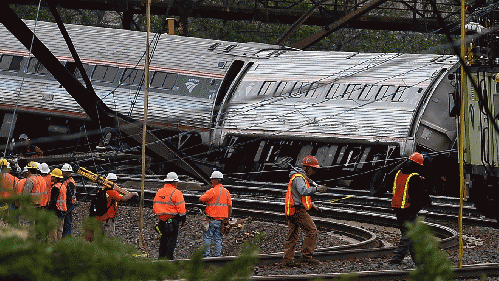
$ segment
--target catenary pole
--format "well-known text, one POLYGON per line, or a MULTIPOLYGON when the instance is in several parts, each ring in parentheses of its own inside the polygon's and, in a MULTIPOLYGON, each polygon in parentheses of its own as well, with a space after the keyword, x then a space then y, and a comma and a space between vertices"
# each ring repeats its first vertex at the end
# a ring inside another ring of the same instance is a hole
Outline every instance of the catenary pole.
MULTIPOLYGON (((462 268, 463 262, 463 239, 462 235, 463 229, 462 221, 463 215, 464 187, 465 189, 464 176, 464 111, 465 107, 464 103, 465 101, 466 77, 464 69, 465 65, 461 65, 460 72, 461 79, 460 88, 460 105, 459 128, 459 162, 460 202, 459 213, 458 217, 459 237, 459 247, 458 268, 462 268)), ((465 0, 461 0, 461 46, 460 55, 462 59, 461 61, 465 63, 465 0)))
POLYGON ((151 0, 147 0, 146 9, 146 54, 145 58, 144 81, 145 88, 144 97, 144 114, 143 119, 142 142, 142 163, 141 186, 141 193, 139 211, 139 248, 144 249, 144 237, 143 232, 144 220, 143 216, 144 216, 143 208, 144 204, 144 194, 146 158, 145 156, 147 129, 148 98, 149 88, 149 75, 150 53, 149 43, 150 41, 150 14, 151 0))

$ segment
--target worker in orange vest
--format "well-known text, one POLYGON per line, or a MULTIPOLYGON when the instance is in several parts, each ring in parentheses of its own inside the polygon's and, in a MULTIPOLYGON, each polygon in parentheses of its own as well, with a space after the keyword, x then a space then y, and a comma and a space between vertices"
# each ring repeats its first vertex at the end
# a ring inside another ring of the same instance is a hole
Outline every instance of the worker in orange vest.
POLYGON ((62 239, 63 225, 63 219, 67 211, 67 196, 66 187, 63 183, 63 178, 61 169, 55 168, 51 173, 52 186, 51 187, 51 198, 48 204, 47 209, 55 211, 55 213, 59 220, 57 227, 51 235, 51 240, 54 241, 62 239))
POLYGON ((409 158, 402 168, 397 172, 393 184, 393 195, 391 204, 396 214, 398 224, 401 234, 401 239, 397 248, 389 263, 392 264, 400 264, 409 251, 413 260, 416 263, 412 247, 412 242, 407 236, 407 228, 406 223, 415 221, 420 210, 425 206, 431 204, 431 201, 428 193, 424 187, 424 178, 419 175, 424 163, 424 158, 422 154, 414 152, 409 158))
MULTIPOLYGON (((124 192, 124 194, 121 194, 114 189, 103 188, 106 194, 107 206, 107 210, 105 214, 98 216, 94 216, 99 223, 99 227, 101 227, 102 231, 107 237, 111 237, 115 236, 115 218, 117 214, 118 206, 117 201, 126 201, 130 199, 135 196, 138 197, 138 192, 130 192, 120 187, 124 192)), ((94 239, 94 234, 93 225, 89 225, 85 230, 85 239, 91 243, 94 239)), ((108 173, 106 179, 110 181, 115 181, 118 179, 116 174, 112 173, 108 173)))
POLYGON ((28 174, 26 182, 24 184, 24 193, 30 193, 34 199, 34 203, 40 208, 44 209, 47 205, 49 201, 50 197, 49 192, 49 187, 47 187, 45 179, 39 175, 38 163, 32 161, 27 165, 28 170, 28 174))
MULTIPOLYGON (((16 186, 17 186, 18 178, 10 174, 11 167, 9 162, 5 159, 1 158, 0 161, 0 189, 3 189, 0 193, 0 197, 6 199, 10 198, 14 195, 16 186)), ((0 210, 5 210, 9 208, 13 208, 15 204, 5 204, 2 206, 0 206, 0 210)))
POLYGON ((318 231, 316 226, 311 217, 307 211, 314 209, 318 209, 313 203, 310 196, 318 192, 325 192, 327 188, 323 185, 315 187, 311 186, 309 178, 314 173, 316 168, 320 168, 316 157, 309 155, 303 158, 302 164, 303 170, 291 172, 285 199, 285 213, 288 223, 288 237, 284 246, 284 250, 283 265, 287 267, 299 267, 300 265, 294 262, 294 257, 295 249, 299 236, 300 228, 305 232, 305 236, 302 247, 301 262, 314 265, 320 263, 312 257, 316 244, 318 231))
POLYGON ((0 188, 4 189, 4 192, 1 192, 0 195, 3 198, 10 198, 14 194, 14 190, 17 184, 18 178, 10 174, 11 167, 9 162, 5 159, 1 158, 3 159, 0 159, 0 171, 1 177, 0 188))
POLYGON ((174 251, 176 246, 179 228, 179 226, 184 226, 186 219, 186 211, 184 198, 182 193, 177 187, 179 180, 178 175, 174 172, 170 172, 165 179, 165 185, 157 191, 153 203, 153 209, 159 220, 157 227, 157 230, 160 235, 159 258, 161 259, 166 257, 169 261, 174 259, 174 251))
POLYGON ((222 236, 221 232, 222 220, 230 218, 232 211, 232 202, 230 193, 221 183, 224 175, 218 171, 214 171, 210 177, 212 188, 208 190, 200 197, 200 201, 207 204, 205 211, 207 217, 208 225, 207 229, 204 229, 203 236, 204 252, 203 257, 209 257, 211 252, 212 238, 214 241, 213 257, 221 256, 222 250, 222 236))
POLYGON ((64 180, 63 184, 65 186, 67 193, 67 206, 68 210, 64 216, 63 237, 67 236, 71 236, 72 232, 73 220, 73 210, 75 206, 76 202, 76 185, 74 180, 71 174, 73 171, 71 164, 65 163, 61 168, 62 173, 64 180))

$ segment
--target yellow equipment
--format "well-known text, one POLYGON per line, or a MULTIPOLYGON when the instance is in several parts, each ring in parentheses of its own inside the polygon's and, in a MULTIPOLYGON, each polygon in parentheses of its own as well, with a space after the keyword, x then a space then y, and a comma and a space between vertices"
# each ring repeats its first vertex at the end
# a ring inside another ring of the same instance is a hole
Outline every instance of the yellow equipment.
POLYGON ((79 174, 89 179, 94 182, 98 183, 106 188, 110 188, 115 190, 124 195, 129 193, 128 191, 120 187, 111 181, 101 176, 86 169, 82 167, 80 167, 77 172, 79 174))

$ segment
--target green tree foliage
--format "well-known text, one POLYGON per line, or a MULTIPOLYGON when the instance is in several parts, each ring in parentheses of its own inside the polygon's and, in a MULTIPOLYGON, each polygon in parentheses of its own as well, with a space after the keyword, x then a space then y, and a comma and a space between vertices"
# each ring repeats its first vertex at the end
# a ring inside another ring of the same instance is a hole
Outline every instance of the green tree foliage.
POLYGON ((158 280, 184 278, 191 280, 226 280, 236 277, 246 278, 251 274, 253 266, 257 258, 257 252, 255 247, 248 247, 240 258, 222 268, 211 269, 212 274, 206 274, 203 263, 201 251, 195 252, 192 261, 183 263, 178 261, 158 261, 147 258, 140 257, 140 252, 132 245, 122 243, 119 238, 110 239, 103 236, 97 222, 92 217, 86 225, 94 225, 95 237, 94 242, 89 242, 81 237, 65 238, 55 242, 49 240, 48 236, 55 228, 58 220, 53 212, 38 209, 31 205, 31 196, 15 196, 9 199, 0 199, 0 206, 12 206, 16 201, 19 208, 2 208, 0 212, 0 274, 0 280, 158 280))
POLYGON ((431 232, 430 227, 419 220, 415 223, 410 223, 408 235, 411 240, 412 240, 413 244, 414 253, 416 257, 415 263, 416 265, 416 269, 410 273, 410 280, 437 280, 442 281, 451 280, 455 280, 452 264, 448 259, 447 254, 439 248, 440 242, 431 232))

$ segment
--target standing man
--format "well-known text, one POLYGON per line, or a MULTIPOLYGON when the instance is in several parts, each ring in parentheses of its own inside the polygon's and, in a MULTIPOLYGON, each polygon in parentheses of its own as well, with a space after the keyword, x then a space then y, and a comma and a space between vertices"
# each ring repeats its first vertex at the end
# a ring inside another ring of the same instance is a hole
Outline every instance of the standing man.
POLYGON ((23 145, 20 149, 19 153, 21 157, 30 157, 43 156, 43 153, 41 149, 37 146, 30 144, 30 140, 26 134, 22 134, 19 136, 19 140, 23 145))
POLYGON ((156 193, 153 203, 153 208, 155 213, 159 219, 158 227, 161 234, 159 253, 159 258, 161 259, 166 257, 169 261, 174 259, 174 251, 176 246, 179 228, 179 226, 184 226, 186 219, 186 211, 184 198, 182 193, 177 187, 179 180, 177 174, 174 172, 169 172, 165 180, 166 184, 156 193))
POLYGON ((45 179, 47 186, 52 186, 52 182, 50 169, 47 163, 41 163, 39 169, 40 172, 42 177, 45 179))
POLYGON ((408 222, 415 222, 419 211, 425 206, 431 204, 430 197, 424 187, 424 178, 418 174, 423 166, 424 158, 420 153, 414 152, 409 159, 404 165, 396 174, 393 184, 393 189, 392 206, 395 212, 399 228, 402 236, 398 246, 394 254, 389 262, 391 264, 400 264, 409 251, 414 262, 415 260, 411 241, 406 235, 408 230, 406 224, 408 222))
POLYGON ((17 186, 18 178, 10 174, 11 167, 9 162, 5 159, 1 158, 3 159, 0 159, 0 189, 4 190, 0 193, 0 197, 5 198, 10 198, 14 195, 16 186, 17 186))
POLYGON ((72 232, 73 217, 72 214, 76 201, 75 190, 76 186, 71 174, 73 171, 71 164, 65 163, 61 168, 63 179, 64 179, 63 184, 65 189, 67 193, 67 211, 64 217, 63 231, 62 234, 63 237, 67 236, 71 236, 72 232))
POLYGON ((44 178, 39 175, 38 163, 32 161, 27 165, 28 171, 28 175, 25 183, 24 184, 24 188, 23 193, 30 193, 34 198, 34 203, 40 208, 44 209, 47 205, 49 201, 50 197, 49 193, 50 185, 48 188, 44 178))
POLYGON ((51 178, 52 182, 51 189, 51 198, 49 203, 47 209, 54 211, 59 220, 57 227, 50 235, 52 241, 54 242, 62 238, 63 228, 63 219, 65 216, 67 209, 67 199, 66 201, 67 194, 65 186, 63 184, 63 180, 62 171, 56 167, 51 173, 51 178))
MULTIPOLYGON (((138 196, 138 192, 129 192, 121 188, 118 189, 122 189, 124 194, 120 194, 119 192, 114 189, 105 189, 107 202, 107 210, 105 214, 100 216, 95 217, 97 221, 101 222, 103 233, 109 237, 113 237, 115 232, 115 219, 118 205, 117 204, 118 201, 126 201, 134 196, 138 196)), ((87 241, 93 241, 94 235, 93 230, 87 230, 86 237, 85 237, 87 241)), ((115 173, 108 173, 106 179, 110 181, 114 181, 118 179, 115 173)))
POLYGON ((203 232, 203 243, 205 247, 203 257, 210 257, 210 254, 212 239, 214 240, 214 246, 213 257, 221 256, 222 248, 222 237, 221 230, 222 220, 227 219, 231 216, 232 208, 232 202, 230 193, 221 183, 224 175, 218 171, 214 171, 211 176, 212 188, 208 190, 200 197, 200 201, 207 204, 205 211, 209 225, 208 229, 203 232))
POLYGON ((284 255, 283 260, 283 265, 289 267, 301 266, 294 261, 295 247, 299 237, 299 232, 300 228, 305 232, 305 236, 302 247, 301 262, 312 265, 316 265, 320 262, 312 257, 316 244, 318 231, 316 226, 311 217, 307 211, 311 209, 319 210, 313 203, 310 196, 318 192, 325 192, 327 188, 323 185, 316 187, 310 185, 309 177, 315 173, 315 169, 320 167, 316 157, 309 155, 303 159, 302 163, 303 169, 298 172, 292 171, 290 174, 291 178, 289 182, 285 200, 285 213, 288 223, 288 237, 285 243, 284 255))

